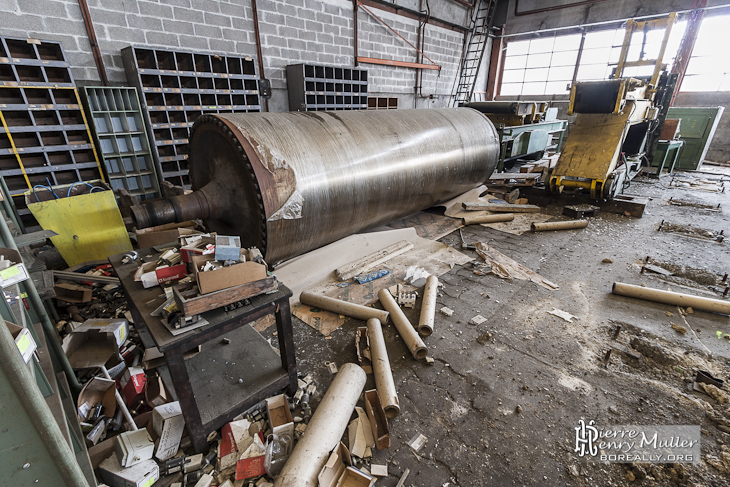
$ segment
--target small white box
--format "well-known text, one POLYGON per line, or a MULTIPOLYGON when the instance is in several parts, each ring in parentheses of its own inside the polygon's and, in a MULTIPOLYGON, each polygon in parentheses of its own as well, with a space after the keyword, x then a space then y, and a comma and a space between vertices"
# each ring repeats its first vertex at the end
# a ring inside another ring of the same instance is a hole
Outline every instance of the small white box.
POLYGON ((152 416, 152 423, 153 429, 159 437, 159 441, 156 449, 155 456, 158 460, 163 461, 173 457, 177 453, 185 424, 179 402, 178 401, 158 406, 154 408, 152 416))
POLYGON ((152 459, 154 452, 154 443, 146 429, 126 432, 121 434, 116 437, 115 448, 117 458, 122 467, 130 467, 143 461, 152 459))
POLYGON ((111 487, 151 487, 159 478, 159 468, 157 464, 154 460, 146 460, 128 468, 121 467, 116 455, 112 455, 101 463, 99 466, 102 478, 111 487))
POLYGON ((287 400, 285 395, 282 394, 266 399, 267 407, 267 412, 269 416, 269 421, 273 434, 280 436, 286 434, 292 439, 294 439, 294 425, 292 416, 288 404, 287 400))

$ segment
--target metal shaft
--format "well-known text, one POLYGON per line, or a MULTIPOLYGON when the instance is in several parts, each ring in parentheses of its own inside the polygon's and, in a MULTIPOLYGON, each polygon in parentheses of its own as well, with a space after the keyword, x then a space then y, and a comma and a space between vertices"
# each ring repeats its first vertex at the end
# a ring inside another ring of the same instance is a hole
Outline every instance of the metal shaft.
POLYGON ((263 113, 204 115, 197 119, 190 140, 189 149, 190 171, 193 193, 135 207, 131 211, 138 228, 202 217, 212 230, 221 234, 240 235, 245 247, 255 246, 263 250, 267 262, 272 265, 366 229, 375 227, 447 200, 472 189, 488 179, 496 165, 500 147, 497 132, 486 116, 470 108, 450 109, 263 113))

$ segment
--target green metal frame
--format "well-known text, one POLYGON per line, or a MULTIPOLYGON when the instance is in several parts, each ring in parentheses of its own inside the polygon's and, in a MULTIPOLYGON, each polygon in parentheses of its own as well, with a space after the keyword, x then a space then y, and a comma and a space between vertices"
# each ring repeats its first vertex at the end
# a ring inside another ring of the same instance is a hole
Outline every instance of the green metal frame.
POLYGON ((666 168, 668 173, 674 172, 676 164, 679 160, 686 142, 679 140, 672 140, 670 141, 659 141, 655 150, 651 164, 651 168, 645 168, 644 172, 652 176, 661 176, 666 168))

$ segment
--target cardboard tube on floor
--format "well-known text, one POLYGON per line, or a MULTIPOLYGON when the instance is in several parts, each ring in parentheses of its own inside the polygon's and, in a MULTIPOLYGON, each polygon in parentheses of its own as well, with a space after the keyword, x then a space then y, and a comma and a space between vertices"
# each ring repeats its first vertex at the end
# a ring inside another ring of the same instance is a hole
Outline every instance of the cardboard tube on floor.
POLYGON ((414 328, 400 308, 393 297, 387 289, 383 289, 377 294, 382 305, 390 314, 391 319, 401 337, 415 359, 422 359, 426 357, 428 350, 424 343, 416 332, 414 328))
POLYGON ((542 223, 538 223, 532 222, 531 227, 533 232, 546 231, 561 230, 572 229, 585 228, 588 224, 588 220, 572 220, 570 221, 546 222, 542 223))
POLYGON ((303 436, 298 442, 275 482, 274 487, 317 487, 318 483, 317 477, 334 447, 339 443, 366 382, 366 373, 356 364, 349 363, 342 366, 324 396, 311 419, 303 436))
POLYGON ((617 282, 614 282, 612 290, 613 294, 636 298, 640 299, 683 307, 692 307, 693 309, 725 314, 730 314, 730 301, 728 301, 685 294, 617 282))
POLYGON ((436 307, 436 302, 438 287, 438 277, 433 275, 428 277, 425 285, 418 327, 419 334, 423 336, 430 336, 433 332, 436 307))
POLYGON ((370 345, 371 360, 376 387, 379 397, 387 418, 391 419, 397 417, 400 412, 399 402, 393 379, 391 368, 380 321, 374 318, 368 320, 367 325, 369 345, 370 345))
POLYGON ((491 223, 513 221, 514 219, 514 214, 510 213, 506 213, 504 214, 481 215, 467 216, 463 217, 462 221, 464 225, 480 224, 485 223, 491 223))
POLYGON ((344 301, 337 299, 313 293, 307 291, 303 291, 300 296, 300 301, 304 304, 318 307, 322 309, 365 321, 371 318, 377 318, 383 323, 387 323, 389 312, 344 301))

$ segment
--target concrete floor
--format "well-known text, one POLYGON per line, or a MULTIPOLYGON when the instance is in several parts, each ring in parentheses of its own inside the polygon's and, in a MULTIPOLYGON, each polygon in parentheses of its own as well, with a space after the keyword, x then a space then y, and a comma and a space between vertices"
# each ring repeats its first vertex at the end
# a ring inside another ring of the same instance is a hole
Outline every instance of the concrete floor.
MULTIPOLYGON (((705 395, 688 391, 686 380, 700 368, 726 380, 730 374, 730 342, 716 337, 717 330, 730 334, 729 317, 697 311, 685 318, 695 333, 679 334, 669 324, 685 324, 676 307, 611 295, 612 282, 618 281, 711 296, 708 286, 670 277, 690 288, 662 280, 659 275, 639 274, 639 264, 645 257, 706 270, 721 276, 730 270, 729 242, 722 243, 656 231, 661 220, 730 232, 730 183, 724 193, 669 186, 671 178, 635 180, 627 192, 652 198, 642 219, 600 212, 584 230, 513 235, 478 226, 464 228, 466 242, 484 242, 561 286, 554 292, 529 282, 474 275, 471 265, 459 266, 440 278, 444 286, 437 303, 456 310, 451 318, 437 313, 435 334, 425 340, 435 365, 413 360, 391 324, 384 328, 402 413, 390 422, 391 449, 373 452, 375 463, 388 463, 390 475, 375 485, 394 486, 406 468, 411 469, 405 486, 627 485, 633 475, 641 485, 730 485, 730 463, 714 462, 723 473, 710 465, 730 436, 707 417, 706 410, 728 415, 727 408, 705 395), (574 454, 576 425, 581 418, 603 424, 699 424, 702 428, 702 463, 696 465, 646 464, 642 466, 588 462, 574 454), (631 337, 646 336, 680 354, 681 363, 665 367, 644 356, 634 360, 627 353, 631 337), (725 207, 720 212, 668 205, 669 197, 725 207), (428 443, 416 454, 406 443, 419 432, 428 437, 428 443), (547 313, 555 307, 577 316, 572 324, 547 313), (488 319, 483 325, 471 326, 467 322, 478 313, 488 319), (604 361, 605 351, 614 348, 607 366, 604 361), (612 338, 617 325, 622 327, 617 339, 612 338)), ((350 319, 327 339, 295 318, 294 323, 300 371, 313 374, 319 384, 314 404, 320 399, 332 377, 323 364, 356 362, 354 333, 364 323, 350 319)), ((566 202, 551 204, 545 211, 559 217, 566 202)), ((459 249, 459 233, 444 237, 442 241, 459 249)), ((678 173, 684 179, 724 177, 704 174, 678 173)), ((708 165, 705 170, 730 174, 728 169, 708 165)), ((419 307, 406 313, 415 323, 419 307)), ((366 388, 375 387, 371 375, 366 388)))

